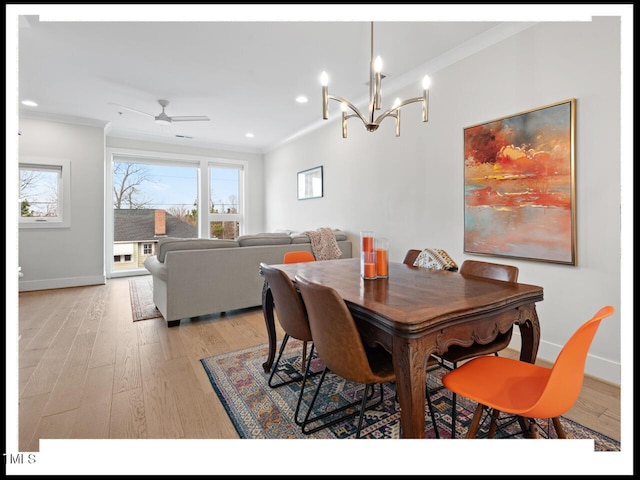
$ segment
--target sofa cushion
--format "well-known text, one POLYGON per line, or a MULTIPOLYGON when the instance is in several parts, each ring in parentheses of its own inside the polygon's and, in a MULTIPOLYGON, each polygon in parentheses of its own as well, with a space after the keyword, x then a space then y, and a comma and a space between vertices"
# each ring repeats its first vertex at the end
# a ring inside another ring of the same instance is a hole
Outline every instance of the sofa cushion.
POLYGON ((291 237, 287 233, 281 232, 279 233, 259 233, 257 234, 240 236, 237 240, 240 247, 251 246, 276 245, 291 244, 291 237))
POLYGON ((333 230, 333 231, 336 238, 336 241, 346 241, 347 239, 347 234, 342 231, 337 229, 333 230))
POLYGON ((226 248, 232 248, 240 246, 236 240, 216 239, 186 239, 167 237, 168 238, 163 238, 158 241, 158 248, 157 257, 160 262, 164 262, 166 253, 170 251, 183 250, 196 250, 203 249, 226 248))
POLYGON ((291 235, 291 243, 293 244, 297 244, 310 243, 310 239, 308 235, 304 234, 298 234, 300 233, 291 235))

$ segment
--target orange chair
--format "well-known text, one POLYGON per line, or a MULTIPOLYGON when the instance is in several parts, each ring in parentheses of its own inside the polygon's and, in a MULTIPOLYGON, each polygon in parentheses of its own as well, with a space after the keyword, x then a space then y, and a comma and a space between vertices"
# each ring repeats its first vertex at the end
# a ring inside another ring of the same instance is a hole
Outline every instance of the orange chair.
MULTIPOLYGON (((457 368, 458 363, 469 359, 485 355, 498 355, 498 352, 508 347, 512 336, 513 326, 508 331, 498 334, 496 338, 487 344, 483 344, 476 342, 467 347, 456 345, 452 345, 442 356, 432 355, 437 359, 439 364, 450 370, 457 368)), ((517 282, 519 271, 518 267, 507 265, 474 260, 464 260, 458 272, 464 276, 482 278, 505 281, 513 283, 517 282)), ((456 396, 454 392, 452 399, 452 408, 451 437, 455 439, 457 414, 456 407, 456 396)))
MULTIPOLYGON (((498 355, 498 352, 508 347, 512 337, 513 327, 503 333, 498 333, 497 337, 489 343, 483 344, 476 342, 467 347, 453 345, 442 355, 432 355, 428 362, 428 367, 440 366, 450 370, 457 368, 459 362, 484 355, 498 355)), ((518 281, 519 267, 474 260, 464 260, 458 272, 467 277, 474 277, 505 281, 514 283, 518 281)), ((457 399, 455 391, 452 396, 451 429, 451 437, 455 439, 456 433, 457 405, 457 399)), ((409 249, 402 263, 412 266, 421 251, 416 249, 409 249)), ((432 393, 443 387, 437 387, 432 393)), ((427 391, 427 397, 431 392, 427 391)))
POLYGON ((293 251, 284 253, 284 264, 293 263, 297 263, 304 262, 315 261, 315 257, 311 252, 307 251, 293 251))
POLYGON ((466 438, 474 438, 477 433, 484 408, 493 408, 488 437, 493 438, 497 427, 496 420, 501 411, 530 421, 527 428, 525 421, 521 422, 531 436, 537 438, 539 426, 534 419, 552 419, 558 438, 567 438, 559 418, 576 403, 581 390, 587 354, 602 319, 612 315, 614 311, 613 306, 604 306, 575 332, 561 350, 553 366, 549 368, 505 357, 489 356, 475 358, 447 374, 442 379, 444 386, 454 392, 478 403, 466 438))

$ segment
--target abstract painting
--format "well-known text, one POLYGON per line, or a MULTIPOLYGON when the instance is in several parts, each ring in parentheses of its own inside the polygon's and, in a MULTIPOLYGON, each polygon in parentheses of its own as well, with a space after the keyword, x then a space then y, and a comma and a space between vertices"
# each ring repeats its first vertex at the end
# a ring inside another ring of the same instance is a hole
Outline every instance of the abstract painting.
POLYGON ((575 158, 575 98, 472 126, 464 129, 464 252, 525 259, 572 265, 576 265, 575 158))

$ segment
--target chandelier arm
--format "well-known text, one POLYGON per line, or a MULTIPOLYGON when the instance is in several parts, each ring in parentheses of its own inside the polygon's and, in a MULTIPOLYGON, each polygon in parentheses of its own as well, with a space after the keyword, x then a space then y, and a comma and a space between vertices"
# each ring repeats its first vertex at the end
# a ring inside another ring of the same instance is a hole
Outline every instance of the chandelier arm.
POLYGON ((386 117, 396 117, 399 110, 399 107, 395 108, 392 108, 386 111, 380 115, 375 119, 375 123, 379 125, 386 117))
POLYGON ((396 119, 395 133, 396 137, 400 136, 400 109, 406 105, 419 102, 422 104, 422 122, 428 122, 429 92, 430 78, 425 75, 423 82, 423 96, 412 98, 400 103, 399 98, 396 104, 375 118, 375 110, 380 110, 381 98, 382 60, 378 56, 374 61, 374 39, 373 22, 371 22, 371 53, 370 66, 368 119, 351 103, 343 98, 328 94, 328 75, 323 71, 320 78, 322 86, 322 116, 324 120, 328 120, 328 108, 329 98, 342 104, 342 137, 347 138, 347 118, 358 116, 368 131, 373 132, 377 130, 382 120, 389 116, 396 119), (347 106, 353 113, 347 114, 347 106))
POLYGON ((328 95, 328 99, 331 99, 341 103, 345 105, 351 109, 353 111, 355 115, 359 117, 366 126, 370 123, 368 121, 356 107, 350 102, 341 97, 334 96, 332 95, 328 95))
POLYGON ((405 106, 412 103, 421 102, 423 103, 423 122, 427 121, 426 117, 424 114, 426 110, 425 107, 425 96, 416 97, 406 100, 395 106, 390 108, 386 111, 377 117, 375 121, 376 124, 380 124, 383 119, 389 116, 394 117, 396 112, 399 112, 400 109, 405 106))
POLYGON ((424 96, 419 96, 421 97, 415 97, 404 101, 395 107, 393 107, 389 110, 398 109, 406 105, 413 103, 420 102, 424 101, 424 96))

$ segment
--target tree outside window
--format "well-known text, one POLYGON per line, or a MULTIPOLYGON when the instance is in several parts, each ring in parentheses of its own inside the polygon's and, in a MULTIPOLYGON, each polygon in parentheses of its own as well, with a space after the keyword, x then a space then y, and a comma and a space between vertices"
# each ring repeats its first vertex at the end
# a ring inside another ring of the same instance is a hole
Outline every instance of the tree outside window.
POLYGON ((20 227, 70 227, 70 169, 69 162, 65 160, 38 158, 21 158, 19 165, 19 219, 20 227))

